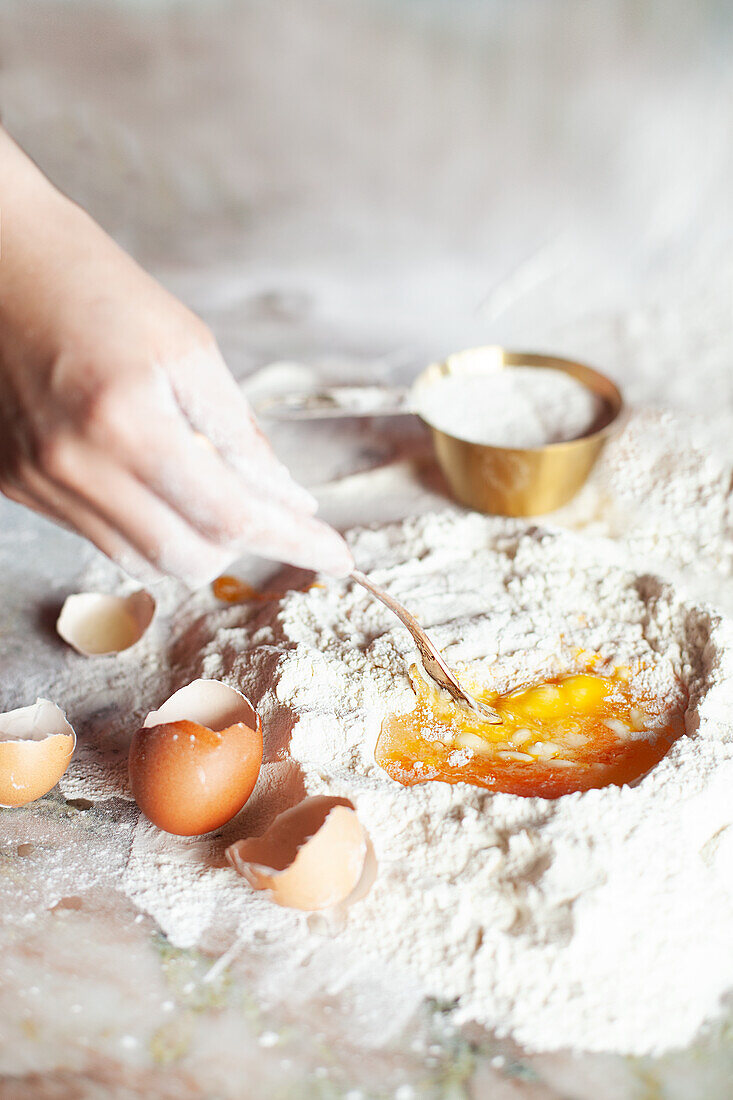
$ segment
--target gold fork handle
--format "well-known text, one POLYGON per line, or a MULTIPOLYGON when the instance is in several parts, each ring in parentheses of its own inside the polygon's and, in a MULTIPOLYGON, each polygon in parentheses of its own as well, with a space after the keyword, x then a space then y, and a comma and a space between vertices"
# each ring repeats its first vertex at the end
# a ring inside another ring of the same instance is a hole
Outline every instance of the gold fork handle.
POLYGON ((382 589, 377 586, 364 574, 357 570, 351 572, 351 578, 366 589, 392 611, 400 620, 410 633, 417 646, 423 667, 432 680, 449 693, 459 703, 466 706, 486 720, 494 724, 501 724, 502 720, 496 711, 465 692, 449 669, 438 649, 411 613, 382 589))
POLYGON ((368 386, 338 386, 322 389, 312 392, 294 393, 264 399, 255 403, 254 410, 258 416, 279 420, 337 419, 351 417, 394 416, 413 413, 410 390, 406 388, 388 388, 376 385, 368 386))

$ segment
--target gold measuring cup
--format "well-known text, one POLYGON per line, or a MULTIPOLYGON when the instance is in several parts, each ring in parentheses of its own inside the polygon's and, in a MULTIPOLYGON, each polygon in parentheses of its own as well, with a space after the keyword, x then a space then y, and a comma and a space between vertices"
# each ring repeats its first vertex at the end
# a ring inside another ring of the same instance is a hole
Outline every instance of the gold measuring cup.
POLYGON ((409 388, 391 390, 376 386, 347 386, 278 398, 262 403, 256 410, 260 415, 284 419, 313 419, 355 416, 420 414, 421 393, 449 375, 475 375, 520 367, 550 368, 572 376, 600 399, 600 412, 591 430, 576 439, 528 448, 505 447, 471 442, 434 427, 426 417, 421 417, 431 431, 436 456, 454 497, 461 503, 482 512, 510 516, 531 516, 550 512, 568 503, 584 484, 624 406, 620 390, 608 377, 580 362, 554 356, 512 351, 496 346, 463 350, 427 367, 409 388))
POLYGON ((462 503, 483 512, 511 516, 532 516, 555 510, 570 501, 584 484, 622 410, 623 403, 620 391, 611 380, 584 364, 567 359, 531 353, 511 352, 498 346, 453 354, 444 362, 432 364, 418 377, 412 389, 416 391, 448 375, 468 373, 474 376, 482 370, 477 364, 479 354, 487 372, 518 367, 550 368, 572 376, 600 398, 601 411, 591 431, 576 439, 529 448, 515 448, 470 442, 438 429, 426 421, 431 431, 437 458, 454 496, 462 503))

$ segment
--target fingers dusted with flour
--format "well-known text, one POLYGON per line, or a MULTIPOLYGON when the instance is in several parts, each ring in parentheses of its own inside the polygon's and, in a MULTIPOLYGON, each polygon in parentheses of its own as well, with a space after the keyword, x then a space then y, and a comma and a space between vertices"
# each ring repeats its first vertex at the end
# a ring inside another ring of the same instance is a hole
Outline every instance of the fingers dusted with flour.
POLYGON ((352 558, 341 536, 314 517, 316 503, 277 460, 204 324, 135 264, 85 213, 55 190, 9 137, 0 129, 0 191, 3 207, 3 249, 0 258, 0 490, 80 532, 130 571, 140 572, 141 562, 195 585, 205 583, 243 551, 339 575, 349 572, 352 558))

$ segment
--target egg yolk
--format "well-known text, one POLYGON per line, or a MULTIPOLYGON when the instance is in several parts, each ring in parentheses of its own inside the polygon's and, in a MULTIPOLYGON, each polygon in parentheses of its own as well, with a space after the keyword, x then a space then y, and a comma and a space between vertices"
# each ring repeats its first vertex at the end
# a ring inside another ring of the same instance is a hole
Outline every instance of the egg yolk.
POLYGON ((212 582, 212 590, 215 597, 222 602, 231 603, 243 602, 247 600, 262 598, 262 594, 250 585, 233 575, 221 575, 212 582))
POLYGON ((410 674, 417 697, 413 711, 384 719, 374 757, 391 778, 406 786, 432 781, 465 782, 494 791, 549 798, 611 784, 621 785, 639 779, 658 763, 684 729, 682 712, 634 690, 628 671, 617 671, 607 676, 587 671, 571 673, 501 695, 473 690, 473 694, 499 712, 503 724, 494 726, 459 705, 437 686, 426 682, 414 667, 410 674))
MULTIPOLYGON (((212 583, 212 593, 220 601, 233 604, 251 601, 266 602, 281 598, 284 592, 271 590, 262 591, 257 589, 234 575, 225 574, 218 577, 212 583)), ((318 582, 313 582, 305 590, 326 588, 325 584, 318 582)))

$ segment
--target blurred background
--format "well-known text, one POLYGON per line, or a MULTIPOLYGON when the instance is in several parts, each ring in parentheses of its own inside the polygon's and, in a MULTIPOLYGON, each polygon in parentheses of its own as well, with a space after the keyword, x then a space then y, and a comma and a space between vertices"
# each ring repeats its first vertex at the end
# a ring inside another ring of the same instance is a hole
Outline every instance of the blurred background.
POLYGON ((213 326, 234 371, 240 376, 275 358, 303 358, 339 376, 407 377, 428 359, 479 340, 587 357, 623 381, 632 400, 657 400, 694 405, 688 371, 716 380, 732 349, 733 259, 733 7, 724 0, 283 0, 202 0, 183 3, 4 0, 0 13, 0 108, 5 124, 56 181, 213 326))

